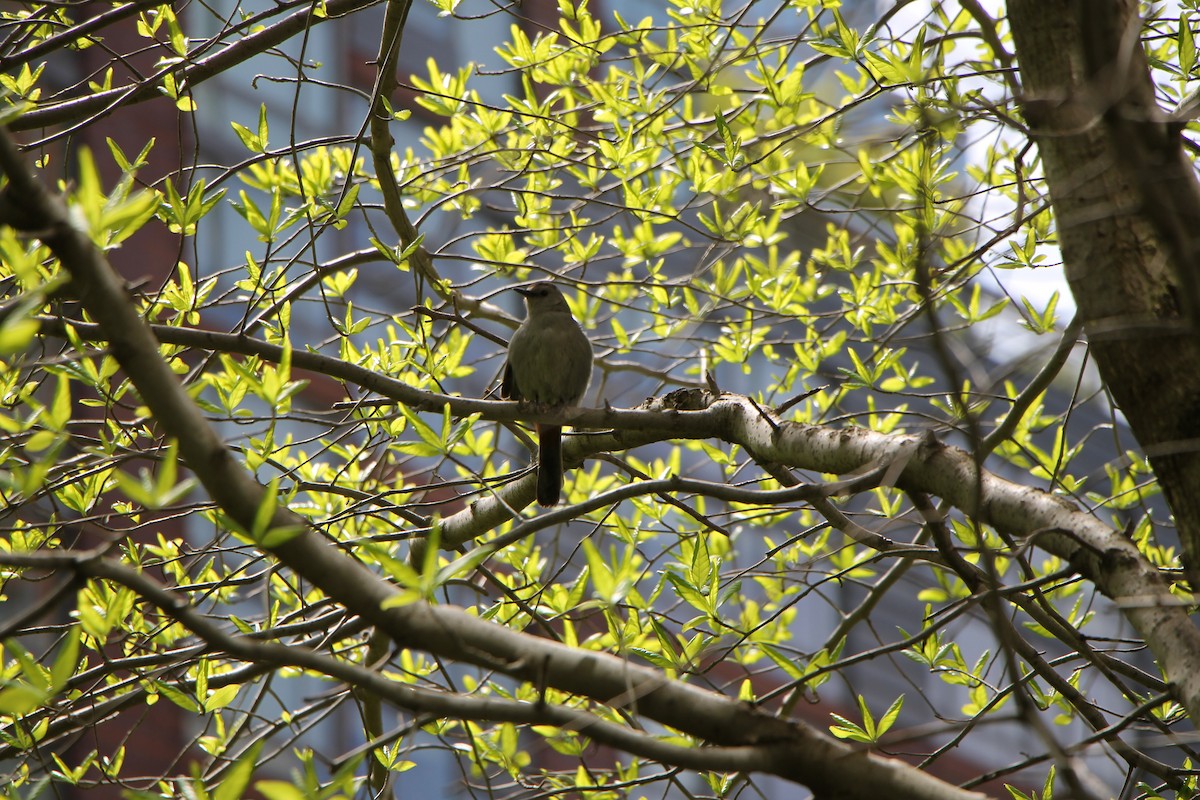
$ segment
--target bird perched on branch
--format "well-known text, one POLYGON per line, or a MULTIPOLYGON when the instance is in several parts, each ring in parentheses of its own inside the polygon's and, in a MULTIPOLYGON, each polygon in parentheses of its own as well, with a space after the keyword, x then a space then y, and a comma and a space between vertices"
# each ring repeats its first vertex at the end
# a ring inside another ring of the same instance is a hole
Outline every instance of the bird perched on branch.
MULTIPOLYGON (((590 340, 572 315, 565 298, 552 282, 540 282, 514 289, 525 298, 527 312, 525 320, 511 337, 501 387, 502 397, 548 407, 576 405, 581 401, 590 381, 593 357, 590 340)), ((561 426, 536 424, 539 443, 537 473, 537 501, 542 507, 558 504, 562 486, 561 426)))

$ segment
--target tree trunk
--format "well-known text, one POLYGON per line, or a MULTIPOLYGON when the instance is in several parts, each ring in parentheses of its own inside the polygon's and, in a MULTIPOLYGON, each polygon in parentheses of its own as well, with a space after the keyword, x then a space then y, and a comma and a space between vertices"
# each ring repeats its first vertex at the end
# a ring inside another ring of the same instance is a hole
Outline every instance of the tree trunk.
POLYGON ((1148 65, 1141 44, 1137 4, 1128 0, 1009 0, 1008 10, 1023 86, 1020 104, 1039 148, 1055 214, 1066 275, 1083 320, 1092 355, 1107 386, 1153 467, 1176 519, 1187 576, 1194 590, 1200 590, 1200 373, 1200 342, 1196 334, 1195 268, 1200 221, 1200 195, 1192 166, 1183 151, 1179 128, 1167 121, 1155 102, 1148 65))

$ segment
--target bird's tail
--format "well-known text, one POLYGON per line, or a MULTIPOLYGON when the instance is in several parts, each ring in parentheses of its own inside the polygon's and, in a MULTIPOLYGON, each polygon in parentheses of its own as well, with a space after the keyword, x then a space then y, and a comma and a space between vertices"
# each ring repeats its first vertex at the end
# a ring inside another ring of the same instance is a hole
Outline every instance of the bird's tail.
POLYGON ((540 505, 546 507, 556 505, 560 500, 563 478, 561 439, 561 426, 538 425, 539 445, 537 480, 537 500, 540 505))

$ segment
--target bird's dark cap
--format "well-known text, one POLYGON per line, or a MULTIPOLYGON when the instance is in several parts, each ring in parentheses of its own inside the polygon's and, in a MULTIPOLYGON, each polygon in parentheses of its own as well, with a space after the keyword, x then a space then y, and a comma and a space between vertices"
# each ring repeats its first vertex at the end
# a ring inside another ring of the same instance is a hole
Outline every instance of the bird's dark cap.
POLYGON ((525 285, 513 287, 513 290, 520 294, 522 297, 527 298, 534 296, 544 296, 554 289, 552 282, 544 280, 525 285))

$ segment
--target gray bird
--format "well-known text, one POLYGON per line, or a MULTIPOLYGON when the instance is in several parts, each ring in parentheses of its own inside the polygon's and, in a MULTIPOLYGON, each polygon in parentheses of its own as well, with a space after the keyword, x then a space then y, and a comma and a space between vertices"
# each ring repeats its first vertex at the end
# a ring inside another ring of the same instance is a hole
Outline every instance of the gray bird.
MULTIPOLYGON (((593 353, 590 341, 571 313, 567 303, 557 287, 548 281, 514 289, 524 297, 527 310, 526 319, 511 337, 501 387, 501 395, 507 399, 521 400, 541 406, 575 406, 581 401, 590 381, 593 353)), ((563 476, 561 441, 561 426, 536 424, 539 443, 537 474, 537 502, 543 506, 554 506, 560 499, 563 476)))

